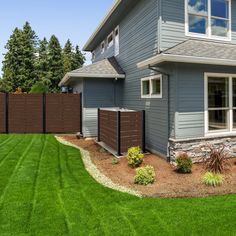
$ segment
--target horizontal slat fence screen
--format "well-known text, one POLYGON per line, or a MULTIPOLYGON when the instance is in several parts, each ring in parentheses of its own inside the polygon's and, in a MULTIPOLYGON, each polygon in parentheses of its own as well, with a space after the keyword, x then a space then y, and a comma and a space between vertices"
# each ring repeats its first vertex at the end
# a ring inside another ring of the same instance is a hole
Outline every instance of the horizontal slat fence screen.
POLYGON ((63 133, 80 132, 80 128, 81 117, 80 113, 81 111, 80 107, 81 103, 81 99, 80 96, 73 94, 47 94, 46 97, 46 131, 50 133, 63 133))
POLYGON ((5 133, 6 131, 6 98, 5 94, 1 93, 0 94, 0 133, 5 133))
POLYGON ((81 94, 0 94, 0 132, 4 133, 70 133, 81 132, 81 121, 82 123, 81 114, 81 94))
POLYGON ((98 141, 104 143, 111 148, 117 152, 117 155, 121 155, 122 153, 126 153, 130 147, 134 147, 139 146, 145 153, 145 111, 127 111, 129 112, 121 111, 117 111, 98 109, 98 141))
POLYGON ((100 110, 99 113, 99 122, 100 130, 99 134, 100 136, 100 140, 109 146, 113 149, 116 150, 117 148, 117 113, 115 112, 104 110, 100 110))

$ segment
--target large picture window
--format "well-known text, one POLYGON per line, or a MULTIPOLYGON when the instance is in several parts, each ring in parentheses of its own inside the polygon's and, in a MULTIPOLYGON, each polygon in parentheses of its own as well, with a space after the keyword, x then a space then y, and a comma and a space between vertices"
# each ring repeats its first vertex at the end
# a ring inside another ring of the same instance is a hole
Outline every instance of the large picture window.
POLYGON ((194 36, 204 37, 218 39, 226 39, 231 40, 231 0, 186 0, 186 31, 187 35, 194 36))
POLYGON ((236 75, 207 74, 206 74, 205 95, 205 115, 206 133, 227 132, 231 132, 236 131, 236 75))

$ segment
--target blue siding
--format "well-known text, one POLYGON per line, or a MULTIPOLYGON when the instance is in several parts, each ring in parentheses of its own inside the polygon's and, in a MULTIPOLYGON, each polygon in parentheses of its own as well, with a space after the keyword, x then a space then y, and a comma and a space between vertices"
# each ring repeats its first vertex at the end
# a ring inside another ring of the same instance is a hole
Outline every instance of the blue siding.
MULTIPOLYGON (((175 45, 181 42, 190 38, 190 37, 185 36, 185 0, 161 0, 162 2, 161 15, 162 13, 161 34, 161 40, 160 44, 161 50, 164 50, 174 46, 175 45)), ((236 0, 232 0, 232 42, 230 43, 236 43, 236 0)))
POLYGON ((168 133, 168 112, 167 79, 163 78, 163 99, 141 99, 141 78, 149 76, 154 73, 149 70, 141 70, 137 69, 137 63, 154 55, 158 52, 158 16, 159 2, 156 0, 141 0, 132 10, 120 23, 120 53, 117 57, 117 59, 123 69, 126 73, 126 78, 123 83, 122 92, 122 97, 121 106, 131 109, 146 110, 146 135, 147 147, 151 150, 165 154, 167 153, 168 133))
POLYGON ((204 73, 231 73, 236 74, 236 68, 232 67, 219 66, 201 65, 196 65, 186 64, 180 63, 182 64, 176 64, 174 75, 174 77, 172 77, 176 79, 176 90, 177 92, 175 98, 176 102, 175 111, 175 117, 176 121, 175 128, 175 137, 173 137, 177 139, 194 138, 199 138, 204 137, 204 73))

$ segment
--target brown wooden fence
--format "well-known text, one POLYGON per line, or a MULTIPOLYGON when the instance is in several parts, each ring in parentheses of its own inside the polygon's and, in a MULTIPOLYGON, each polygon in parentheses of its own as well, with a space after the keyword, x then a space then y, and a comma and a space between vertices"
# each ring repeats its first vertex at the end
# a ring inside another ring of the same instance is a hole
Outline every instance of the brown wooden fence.
POLYGON ((81 132, 81 114, 81 95, 77 94, 0 94, 0 132, 3 133, 70 133, 81 132))
POLYGON ((138 146, 142 148, 143 152, 145 152, 145 111, 130 111, 126 112, 98 109, 98 141, 103 142, 117 152, 117 155, 121 155, 122 153, 126 153, 129 148, 132 147, 138 146))

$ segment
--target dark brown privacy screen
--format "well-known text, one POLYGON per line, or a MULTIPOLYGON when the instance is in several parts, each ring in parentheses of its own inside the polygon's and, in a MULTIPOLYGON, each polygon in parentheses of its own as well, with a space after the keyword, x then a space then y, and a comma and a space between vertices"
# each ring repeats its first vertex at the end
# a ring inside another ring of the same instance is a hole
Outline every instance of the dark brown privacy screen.
POLYGON ((0 132, 3 133, 7 130, 5 130, 6 126, 6 114, 5 110, 6 110, 5 94, 0 93, 0 132))
POLYGON ((81 117, 80 113, 81 111, 80 107, 81 103, 79 95, 71 94, 47 94, 46 97, 46 131, 50 133, 58 133, 56 132, 65 133, 80 132, 81 121, 81 117))
POLYGON ((81 96, 77 94, 10 94, 0 94, 0 132, 3 133, 63 133, 72 133, 81 131, 81 96))
POLYGON ((99 124, 100 122, 99 132, 100 140, 110 147, 115 150, 117 149, 117 114, 116 112, 104 110, 100 110, 99 115, 99 124))
POLYGON ((145 152, 145 111, 130 111, 126 112, 106 110, 98 109, 98 140, 103 142, 114 150, 117 150, 117 155, 121 155, 121 153, 126 153, 129 148, 139 146, 145 152))

